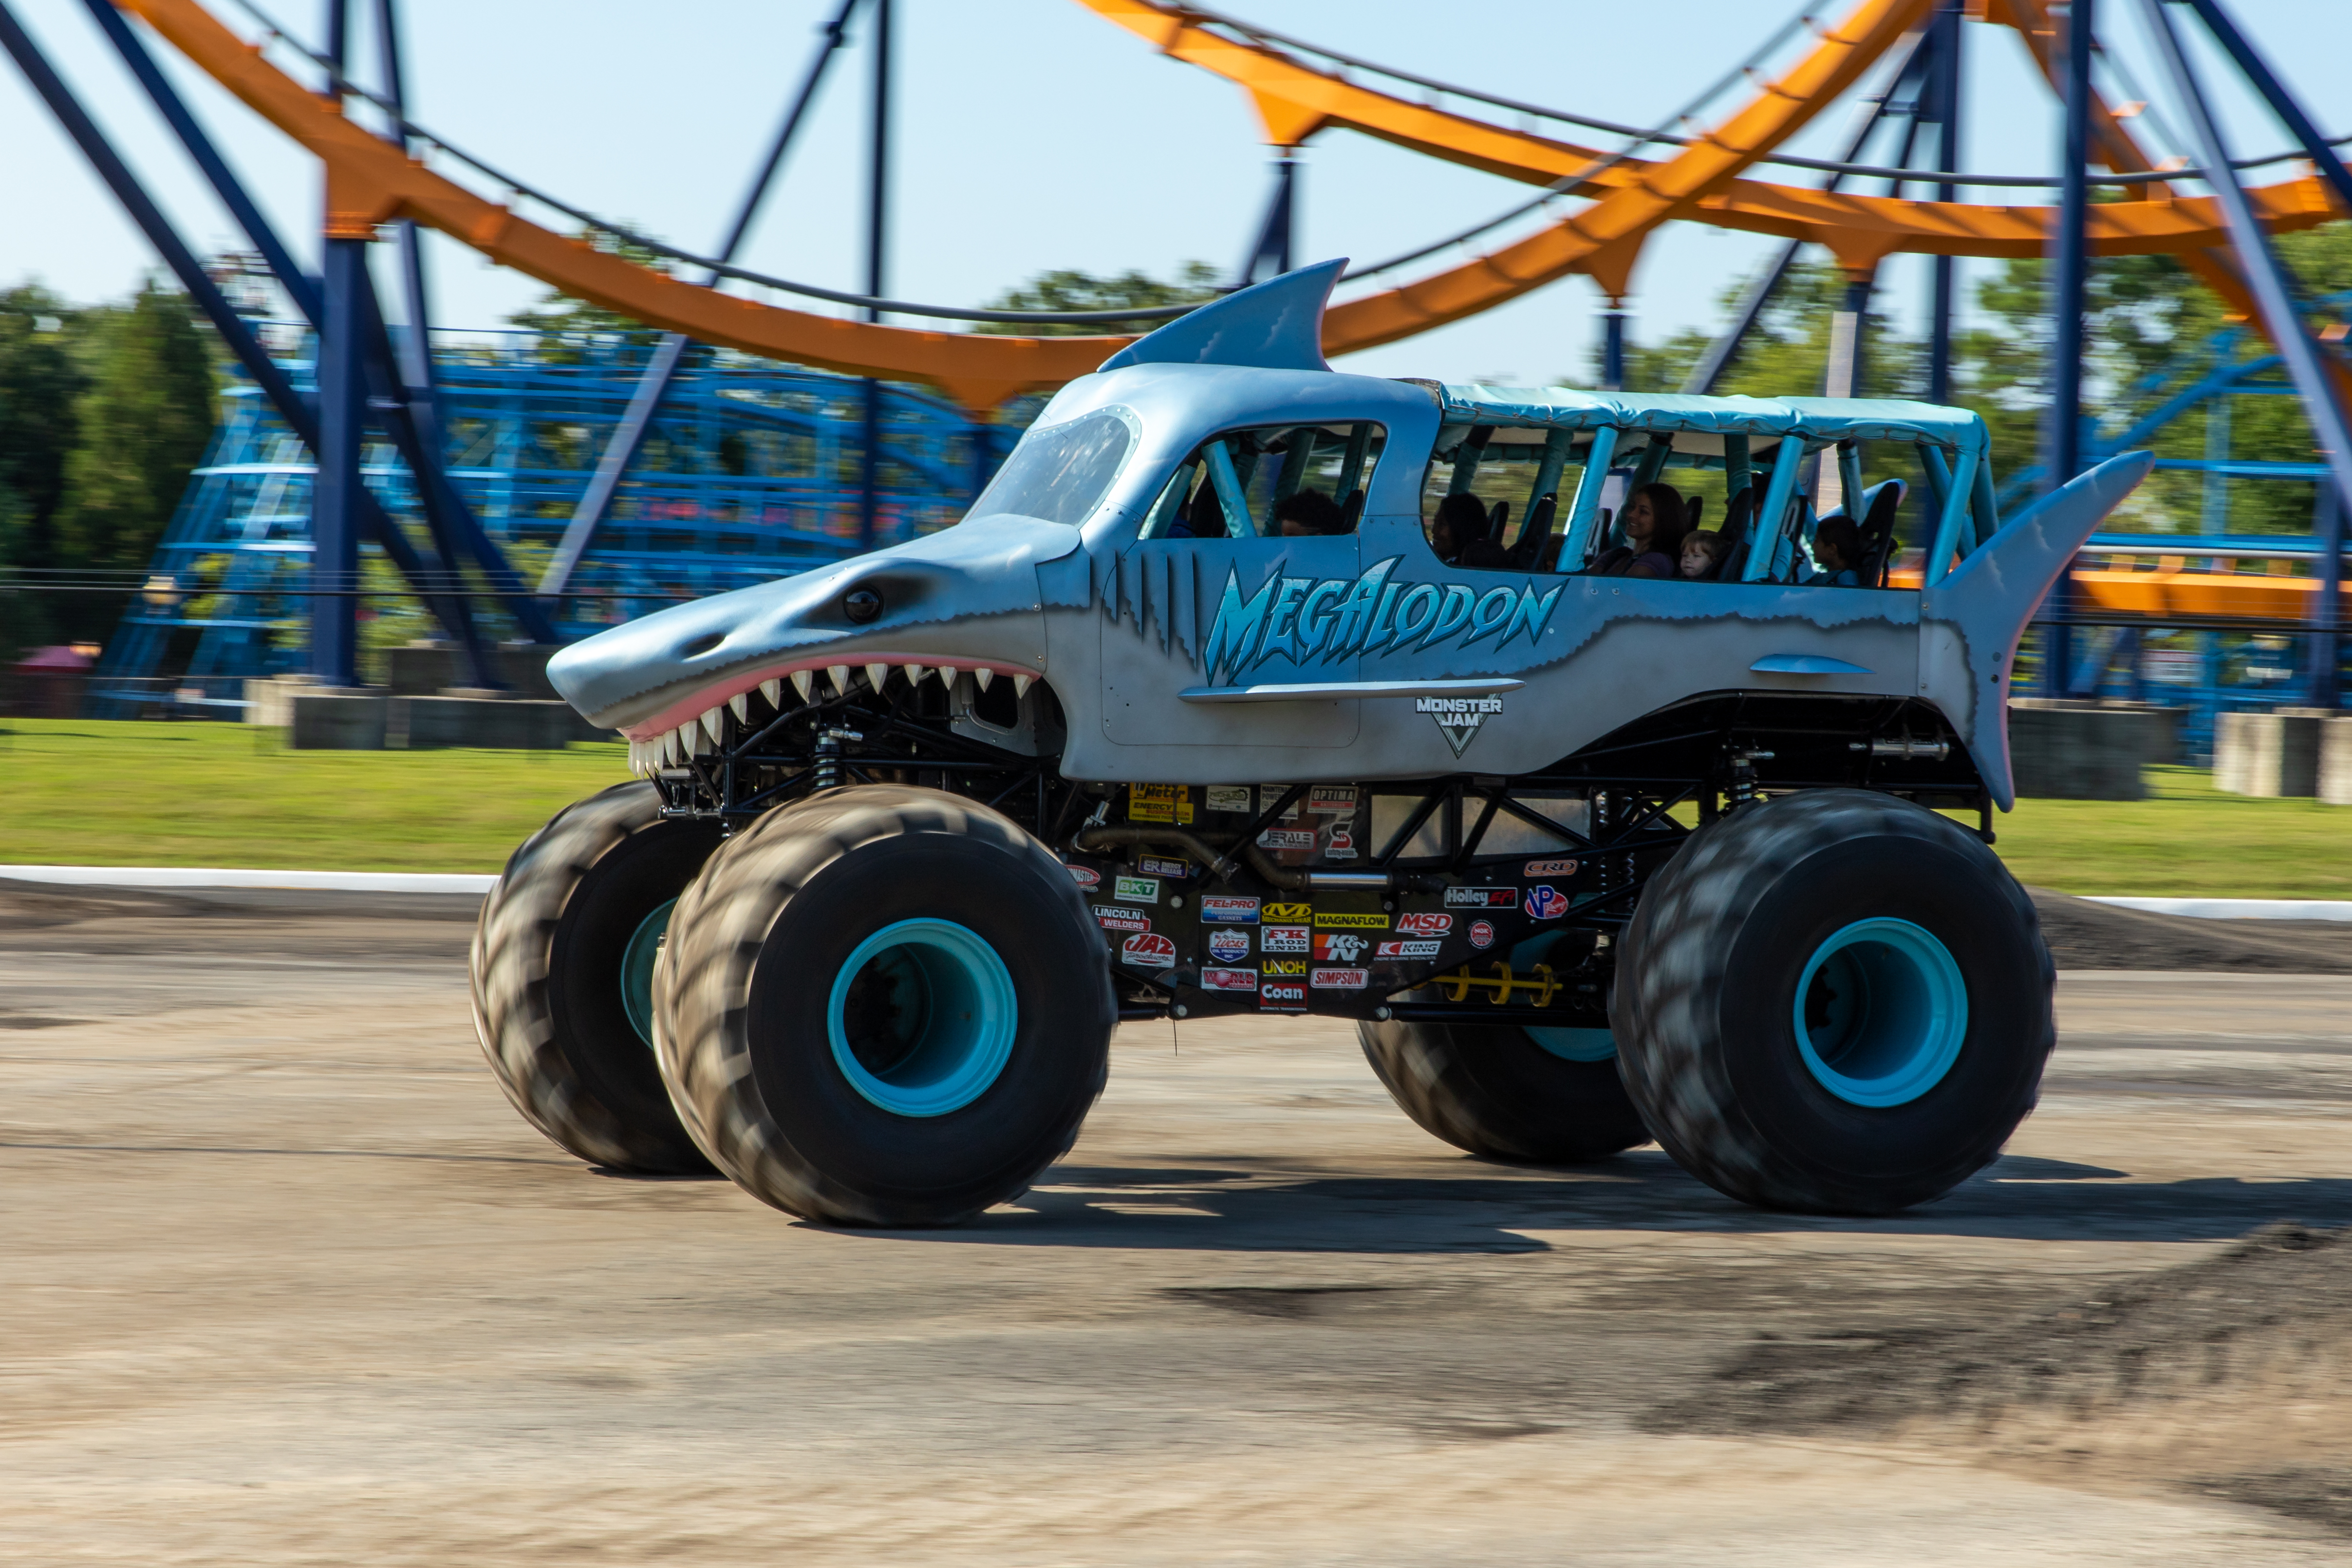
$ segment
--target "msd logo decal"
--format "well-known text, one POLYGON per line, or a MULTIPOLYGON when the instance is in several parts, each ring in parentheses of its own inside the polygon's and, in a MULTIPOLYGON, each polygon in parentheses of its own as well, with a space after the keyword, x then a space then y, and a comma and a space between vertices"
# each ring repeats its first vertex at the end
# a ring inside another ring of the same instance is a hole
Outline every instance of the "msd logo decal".
POLYGON ((1255 992, 1258 989, 1259 978, 1255 971, 1244 968, 1204 967, 1201 972, 1200 987, 1204 991, 1255 992))
POLYGON ((1128 937, 1123 943, 1121 962, 1126 965, 1160 969, 1172 967, 1176 955, 1175 944, 1169 937, 1156 933, 1147 932, 1128 937))
POLYGON ((1444 891, 1444 902, 1449 907, 1507 909, 1516 906, 1519 900, 1517 889, 1506 887, 1475 888, 1451 887, 1444 891))
POLYGON ((1209 934, 1207 946, 1211 958, 1221 963, 1234 963, 1246 959, 1250 952, 1249 934, 1244 931, 1217 930, 1209 934))
POLYGON ((1222 895, 1203 895, 1199 901, 1200 917, 1205 922, 1255 924, 1259 919, 1259 901, 1256 898, 1222 895))
POLYGON ((1405 912, 1397 916, 1394 928, 1401 933, 1420 936, 1444 936, 1451 931, 1455 917, 1444 912, 1405 912))
POLYGON ((1350 932, 1316 932, 1313 941, 1312 957, 1317 963, 1348 964, 1358 963, 1371 945, 1371 939, 1350 932))
POLYGON ((1494 637, 1497 650, 1522 635, 1537 641, 1564 591, 1559 584, 1538 596, 1530 579, 1518 586, 1498 585, 1482 592, 1466 584, 1401 584, 1389 581, 1403 557, 1396 555, 1376 563, 1353 580, 1287 576, 1276 563, 1255 594, 1244 596, 1237 568, 1230 568, 1219 606, 1201 652, 1200 668, 1213 682, 1221 669, 1234 677, 1278 654, 1299 665, 1387 651, 1403 654, 1450 643, 1461 649, 1494 637))
POLYGON ((1524 905, 1525 911, 1529 917, 1538 920, 1557 920, 1567 912, 1570 902, 1566 896, 1549 885, 1539 885, 1528 889, 1524 905))

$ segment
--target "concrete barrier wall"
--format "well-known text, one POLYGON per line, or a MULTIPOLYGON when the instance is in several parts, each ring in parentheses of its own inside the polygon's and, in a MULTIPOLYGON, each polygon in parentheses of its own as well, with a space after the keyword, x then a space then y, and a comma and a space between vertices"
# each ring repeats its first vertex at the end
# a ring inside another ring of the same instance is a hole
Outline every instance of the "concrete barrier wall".
POLYGON ((2352 715, 2332 717, 2323 721, 2317 784, 2318 798, 2326 805, 2352 805, 2352 715))
POLYGON ((380 689, 370 690, 293 688, 287 692, 286 705, 289 715, 287 743, 290 749, 384 750, 391 698, 380 689))
POLYGON ((2179 752, 2177 712, 2150 705, 2053 699, 2016 699, 2009 706, 2008 722, 2016 793, 2020 797, 2127 800, 2146 798, 2144 765, 2174 761, 2179 752))
POLYGON ((2326 710, 2279 709, 2265 712, 2226 712, 2217 715, 2214 758, 2214 785, 2221 791, 2258 797, 2312 797, 2318 795, 2322 731, 2332 717, 2326 710))

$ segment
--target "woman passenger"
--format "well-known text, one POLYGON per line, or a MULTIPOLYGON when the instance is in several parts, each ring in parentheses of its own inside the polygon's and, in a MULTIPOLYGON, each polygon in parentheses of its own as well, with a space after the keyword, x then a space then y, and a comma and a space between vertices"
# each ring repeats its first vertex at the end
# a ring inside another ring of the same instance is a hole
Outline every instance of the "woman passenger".
POLYGON ((1671 579, 1677 574, 1683 540, 1688 529, 1681 493, 1664 482, 1642 486, 1626 500, 1619 521, 1628 543, 1610 549, 1592 565, 1591 575, 1671 579))

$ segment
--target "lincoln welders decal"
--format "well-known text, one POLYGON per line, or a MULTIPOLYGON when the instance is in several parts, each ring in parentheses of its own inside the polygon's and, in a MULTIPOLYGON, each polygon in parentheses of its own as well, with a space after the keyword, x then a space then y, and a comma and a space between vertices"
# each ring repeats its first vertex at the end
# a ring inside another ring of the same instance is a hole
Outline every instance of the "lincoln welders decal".
POLYGON ((1532 584, 1494 586, 1482 593, 1469 584, 1403 584, 1388 581, 1402 556, 1378 561, 1353 580, 1286 576, 1277 563, 1253 595, 1244 595, 1237 568, 1230 566, 1221 602, 1200 656, 1202 671, 1213 680, 1221 668, 1234 677, 1279 654, 1300 665, 1359 655, 1425 650, 1449 642, 1463 649, 1489 638, 1499 650, 1523 633, 1532 642, 1541 634, 1564 589, 1558 584, 1538 596, 1532 584))

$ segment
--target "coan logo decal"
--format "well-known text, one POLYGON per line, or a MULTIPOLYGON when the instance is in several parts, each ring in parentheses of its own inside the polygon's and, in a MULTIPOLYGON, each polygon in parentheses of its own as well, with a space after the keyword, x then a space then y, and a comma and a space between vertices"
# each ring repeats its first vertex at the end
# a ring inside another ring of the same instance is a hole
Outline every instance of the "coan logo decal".
POLYGON ((1532 643, 1538 637, 1561 596, 1561 584, 1538 596, 1532 585, 1490 587, 1482 594, 1467 584, 1401 584, 1389 581, 1402 556, 1381 560, 1352 580, 1286 576, 1276 564, 1255 594, 1244 596, 1237 568, 1232 568, 1201 656, 1202 671, 1213 680, 1221 669, 1234 677, 1278 655, 1300 665, 1382 652, 1412 653, 1449 643, 1464 648, 1493 637, 1498 650, 1524 633, 1532 643))

